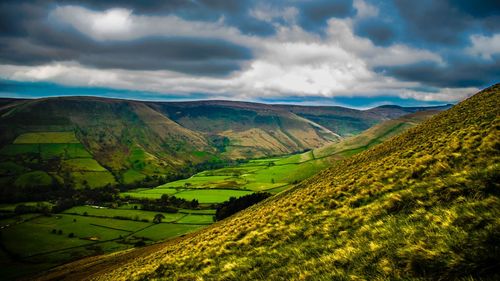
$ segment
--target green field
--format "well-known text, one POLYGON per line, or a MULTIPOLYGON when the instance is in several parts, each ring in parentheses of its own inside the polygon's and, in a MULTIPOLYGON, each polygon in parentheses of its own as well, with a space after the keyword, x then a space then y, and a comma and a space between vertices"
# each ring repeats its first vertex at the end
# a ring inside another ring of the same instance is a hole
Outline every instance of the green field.
MULTIPOLYGON (((10 184, 14 186, 23 188, 26 187, 50 185, 55 182, 62 184, 67 183, 76 188, 81 188, 85 187, 96 188, 103 187, 109 184, 116 184, 116 179, 110 172, 98 163, 81 143, 80 144, 73 132, 34 132, 19 135, 15 140, 13 144, 9 144, 3 147, 0 151, 0 184, 5 185, 10 184)), ((133 180, 139 177, 135 174, 130 174, 125 177, 133 180)))
POLYGON ((1 155, 9 156, 13 156, 25 154, 38 154, 40 151, 40 146, 37 144, 8 144, 1 149, 0 152, 1 155))
POLYGON ((33 132, 29 133, 25 133, 20 135, 14 140, 14 144, 28 144, 51 143, 79 143, 74 133, 75 132, 33 132))
POLYGON ((240 197, 251 193, 254 191, 244 190, 222 189, 184 189, 162 188, 156 188, 152 189, 145 189, 131 190, 127 192, 121 193, 122 196, 129 196, 133 198, 138 198, 159 199, 164 194, 172 195, 176 197, 191 201, 191 200, 196 199, 201 204, 207 204, 220 203, 229 200, 230 197, 240 197))
MULTIPOLYGON (((84 215, 85 213, 89 216, 105 217, 112 218, 117 217, 128 218, 131 220, 147 220, 151 222, 156 214, 160 213, 158 212, 146 211, 142 210, 124 209, 99 208, 88 206, 78 206, 67 210, 63 212, 69 214, 73 214, 84 215)), ((162 213, 165 217, 162 222, 174 222, 185 216, 185 214, 179 213, 162 213)))
POLYGON ((166 237, 176 237, 200 229, 204 227, 203 225, 175 224, 160 223, 152 226, 136 233, 134 235, 138 237, 145 237, 155 241, 164 239, 166 237))
POLYGON ((16 179, 14 184, 17 186, 23 187, 42 186, 47 186, 51 184, 52 184, 52 177, 49 176, 46 172, 42 171, 32 171, 21 175, 21 176, 16 179))
POLYGON ((214 216, 212 215, 187 215, 176 221, 176 223, 181 224, 212 224, 214 221, 214 216))
POLYGON ((43 159, 49 159, 57 157, 64 159, 81 158, 88 158, 92 157, 88 151, 84 148, 82 144, 78 143, 69 143, 65 144, 40 144, 40 154, 43 159))
POLYGON ((110 172, 106 171, 102 171, 100 172, 74 172, 70 173, 72 180, 73 178, 75 188, 82 188, 87 186, 91 188, 97 188, 102 187, 108 184, 115 184, 116 182, 113 176, 110 172))
MULTIPOLYGON (((88 206, 77 206, 65 211, 64 213, 50 216, 42 216, 38 214, 26 214, 0 220, 0 231, 1 241, 7 253, 0 249, 0 274, 1 278, 13 279, 31 272, 38 272, 68 261, 87 256, 113 252, 133 247, 138 240, 150 243, 179 236, 200 229, 213 222, 213 216, 214 210, 184 210, 178 214, 162 213, 166 218, 159 224, 151 223, 153 216, 159 213, 133 209, 133 205, 125 205, 120 209, 99 208, 88 206), (150 222, 137 221, 145 218, 150 222), (122 219, 128 216, 132 219, 122 219)), ((1 204, 0 210, 4 212, 12 212, 17 204, 1 204)), ((26 202, 25 205, 36 205, 38 202, 26 202)))
POLYGON ((97 161, 91 158, 76 158, 74 159, 64 160, 62 163, 63 167, 68 170, 73 171, 92 171, 97 172, 108 171, 100 165, 97 161))

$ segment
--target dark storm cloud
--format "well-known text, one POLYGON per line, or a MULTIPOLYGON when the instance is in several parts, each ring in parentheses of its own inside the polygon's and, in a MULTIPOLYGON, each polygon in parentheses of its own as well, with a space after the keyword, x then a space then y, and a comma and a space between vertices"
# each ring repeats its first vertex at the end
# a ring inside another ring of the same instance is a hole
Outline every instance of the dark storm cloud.
POLYGON ((98 42, 70 28, 58 28, 46 23, 26 24, 29 36, 23 37, 0 38, 0 63, 31 65, 35 65, 57 61, 73 60, 85 65, 100 68, 118 68, 136 70, 171 70, 188 74, 214 76, 226 75, 241 68, 241 62, 252 58, 251 51, 244 47, 219 39, 172 37, 156 37, 144 38, 139 40, 125 41, 98 42))
POLYGON ((343 18, 354 15, 355 11, 354 12, 352 0, 318 0, 316 1, 303 1, 298 3, 297 6, 300 12, 300 17, 299 22, 302 27, 307 30, 312 31, 317 31, 321 29, 326 25, 326 21, 330 18, 334 17, 339 18, 343 18))
POLYGON ((437 87, 449 87, 453 88, 462 87, 483 87, 493 83, 498 82, 498 74, 500 74, 500 57, 497 56, 496 58, 486 61, 467 59, 459 59, 449 62, 445 67, 435 63, 419 63, 411 65, 388 67, 377 69, 378 71, 404 81, 409 81, 420 82, 426 85, 437 87))
POLYGON ((396 5, 405 22, 403 22, 407 28, 407 32, 409 36, 416 35, 415 38, 419 38, 436 43, 449 44, 459 44, 463 39, 464 31, 469 25, 469 19, 460 12, 459 9, 451 5, 445 1, 423 0, 419 1, 407 0, 395 0, 396 5))
POLYGON ((500 9, 498 1, 480 1, 458 0, 443 1, 425 0, 418 1, 408 0, 395 0, 394 2, 402 18, 401 21, 408 41, 421 41, 433 44, 438 44, 456 46, 467 44, 468 35, 472 31, 480 32, 487 29, 491 32, 496 32, 500 31, 500 9))
MULTIPOLYGON (((35 65, 64 60, 74 60, 86 65, 99 68, 118 68, 136 70, 171 70, 188 74, 197 75, 215 76, 226 75, 241 68, 241 62, 252 58, 251 52, 248 48, 218 39, 169 37, 159 37, 130 41, 112 41, 104 43, 95 41, 73 29, 60 27, 49 24, 46 20, 48 12, 30 3, 21 3, 17 5, 4 3, 0 6, 3 14, 9 16, 2 19, 0 42, 0 63, 28 65, 35 65)), ((220 3, 216 7, 221 8, 220 3)))
POLYGON ((369 38, 374 44, 381 46, 386 46, 392 43, 396 36, 396 32, 391 24, 383 22, 378 19, 374 19, 370 19, 364 20, 358 23, 355 27, 355 33, 360 36, 369 38))
POLYGON ((500 16, 500 1, 496 0, 483 0, 479 1, 463 0, 451 0, 451 3, 463 12, 479 18, 487 17, 492 16, 500 16))

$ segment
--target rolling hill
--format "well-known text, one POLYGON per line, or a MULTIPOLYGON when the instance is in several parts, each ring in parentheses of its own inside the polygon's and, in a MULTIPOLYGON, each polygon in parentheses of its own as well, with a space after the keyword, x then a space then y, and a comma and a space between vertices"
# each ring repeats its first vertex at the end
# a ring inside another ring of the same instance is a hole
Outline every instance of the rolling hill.
POLYGON ((29 100, 25 99, 1 99, 0 107, 0 185, 13 187, 2 191, 5 197, 20 187, 29 190, 61 185, 78 188, 87 187, 94 188, 108 185, 129 184, 147 180, 158 181, 159 177, 178 174, 179 169, 190 169, 199 163, 219 163, 230 160, 288 154, 321 147, 338 141, 376 123, 412 112, 427 109, 419 108, 387 107, 364 111, 335 107, 305 107, 225 101, 170 102, 147 102, 91 97, 62 97, 29 100))
POLYGON ((199 195, 207 189, 214 190, 221 190, 229 193, 228 197, 235 196, 239 193, 263 191, 273 193, 278 193, 301 181, 310 177, 324 169, 336 161, 341 160, 363 151, 411 128, 438 113, 438 110, 427 110, 402 116, 398 118, 385 121, 355 136, 344 139, 336 143, 326 145, 323 147, 298 154, 270 158, 256 159, 238 165, 212 170, 203 171, 194 175, 189 178, 170 182, 150 189, 144 188, 133 189, 123 193, 121 196, 135 198, 160 198, 164 194, 171 194, 181 197, 187 193, 194 192, 199 195))
POLYGON ((71 278, 83 277, 83 269, 88 273, 85 277, 100 280, 144 280, 158 279, 181 280, 407 280, 499 280, 498 267, 500 263, 500 208, 498 179, 500 154, 499 131, 500 84, 485 90, 396 137, 345 160, 337 162, 328 169, 290 189, 197 233, 173 241, 136 251, 94 259, 91 273, 89 265, 73 264, 62 269, 71 278))

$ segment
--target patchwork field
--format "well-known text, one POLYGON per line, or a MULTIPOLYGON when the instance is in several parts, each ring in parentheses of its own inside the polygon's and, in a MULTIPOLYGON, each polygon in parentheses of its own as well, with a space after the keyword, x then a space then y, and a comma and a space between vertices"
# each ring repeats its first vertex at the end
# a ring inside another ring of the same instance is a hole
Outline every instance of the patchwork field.
POLYGON ((5 184, 11 184, 16 187, 24 188, 26 187, 49 186, 55 183, 69 183, 76 188, 81 188, 85 187, 96 188, 105 186, 109 184, 116 184, 116 180, 110 172, 98 163, 86 149, 77 139, 74 132, 33 132, 19 135, 12 143, 5 146, 0 150, 0 183, 5 184), (43 171, 39 169, 43 166, 43 171))
MULTIPOLYGON (((182 235, 202 228, 212 223, 215 210, 182 210, 178 213, 161 213, 165 218, 158 224, 152 223, 154 216, 160 213, 140 210, 140 204, 136 210, 133 205, 124 205, 119 208, 114 209, 91 206, 79 206, 68 209, 64 213, 50 216, 43 216, 39 214, 24 214, 0 220, 0 231, 2 247, 0 251, 0 264, 5 265, 0 267, 0 277, 8 279, 12 279, 22 275, 40 271, 68 261, 87 256, 112 252, 133 247, 139 242, 148 244, 182 235)), ((1 204, 0 211, 6 213, 13 212, 17 204, 1 204)), ((35 205, 39 202, 26 202, 25 205, 35 205)))

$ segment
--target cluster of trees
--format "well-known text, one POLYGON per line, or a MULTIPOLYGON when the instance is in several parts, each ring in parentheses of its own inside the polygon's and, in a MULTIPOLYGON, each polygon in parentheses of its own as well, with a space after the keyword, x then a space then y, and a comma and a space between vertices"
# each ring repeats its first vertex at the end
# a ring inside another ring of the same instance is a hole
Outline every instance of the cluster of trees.
POLYGON ((218 205, 216 209, 216 213, 215 216, 216 220, 221 220, 232 215, 233 214, 249 207, 273 195, 267 192, 259 192, 243 196, 239 198, 232 197, 227 201, 218 205))
POLYGON ((30 205, 20 204, 15 207, 14 211, 17 215, 18 214, 37 213, 48 214, 51 212, 51 206, 45 203, 40 202, 35 205, 30 205))
POLYGON ((143 210, 160 212, 173 213, 177 213, 179 208, 194 209, 198 208, 199 204, 198 200, 194 199, 190 201, 165 194, 164 193, 160 199, 132 199, 133 203, 137 203, 141 204, 143 210))

